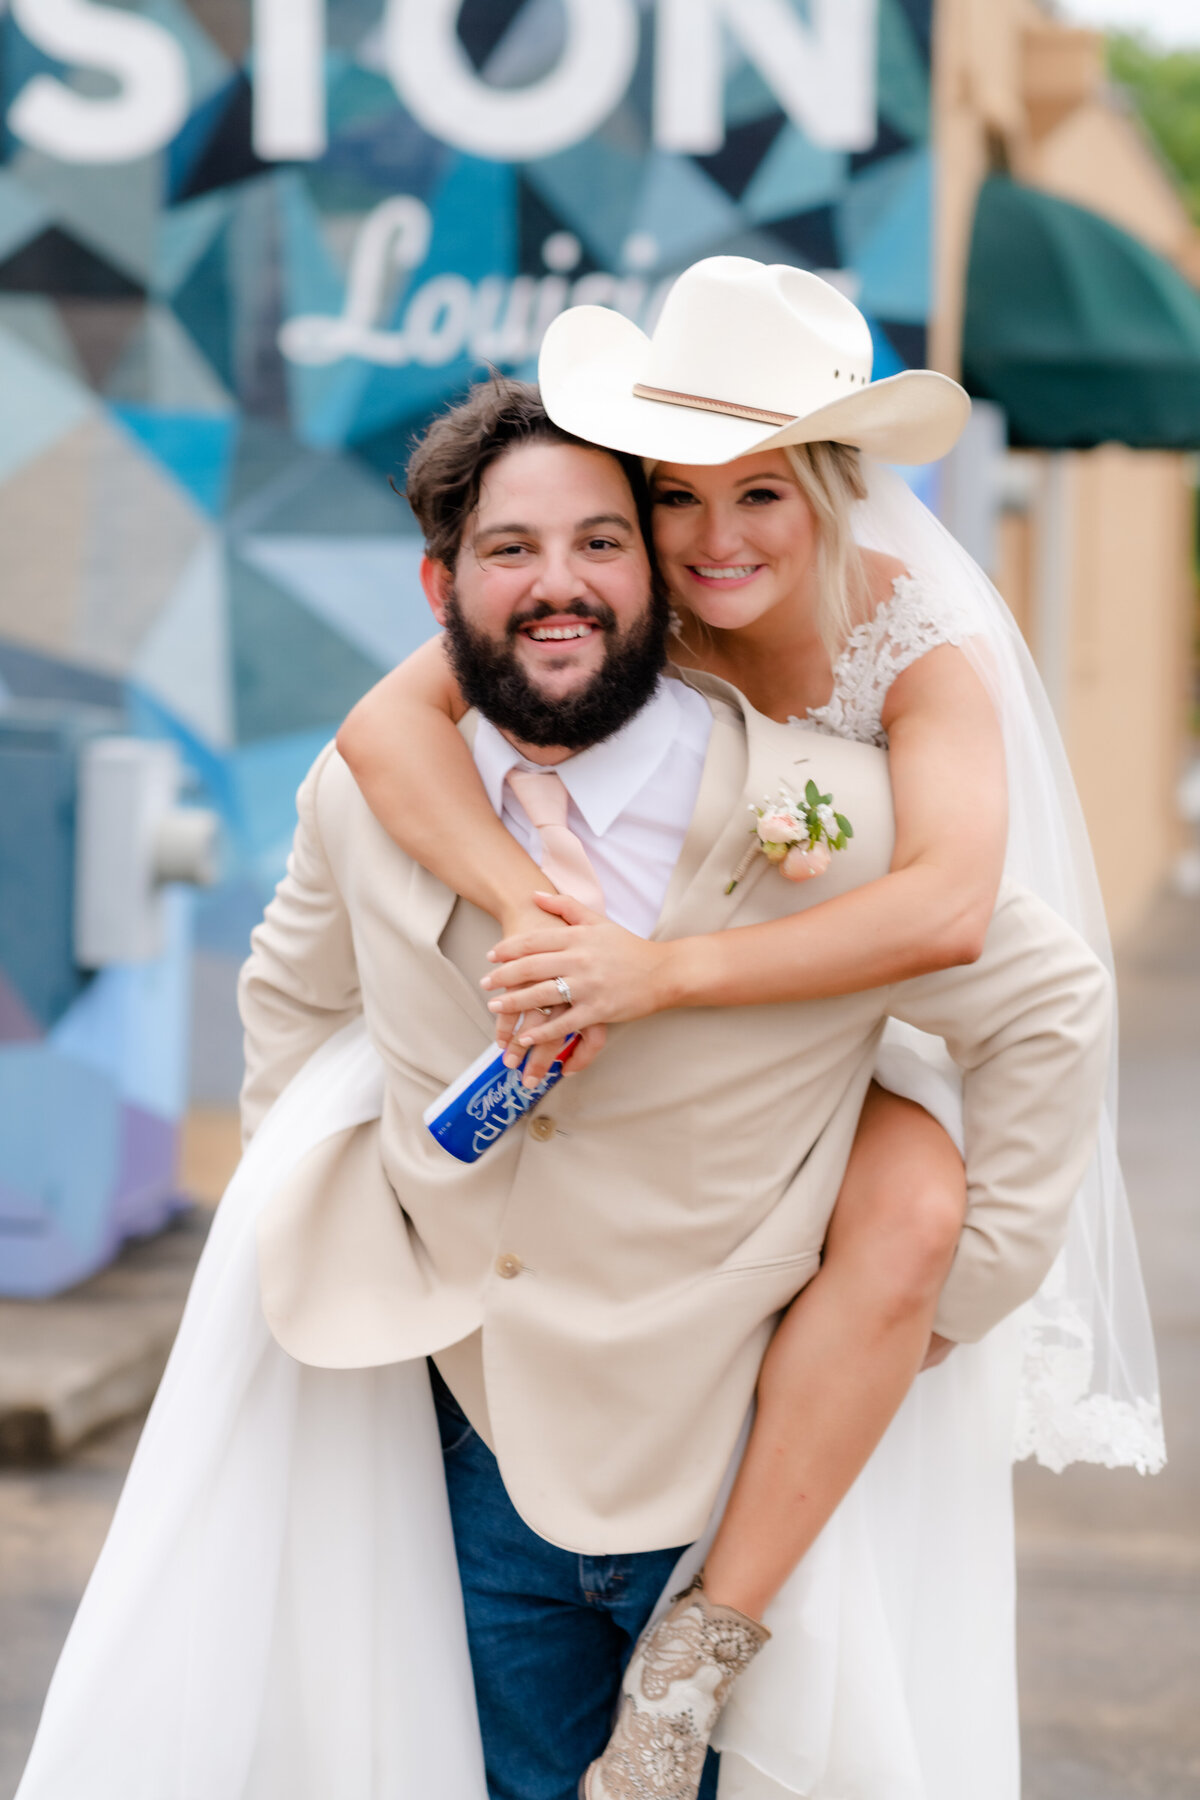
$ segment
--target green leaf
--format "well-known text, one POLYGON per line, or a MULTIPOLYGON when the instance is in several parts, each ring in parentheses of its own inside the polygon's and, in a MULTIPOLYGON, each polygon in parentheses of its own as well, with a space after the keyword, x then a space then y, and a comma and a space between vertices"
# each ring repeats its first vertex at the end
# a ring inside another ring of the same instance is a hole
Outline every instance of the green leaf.
POLYGON ((843 837, 848 839, 854 837, 853 829, 847 818, 839 813, 835 813, 835 817, 841 833, 843 837))
POLYGON ((809 779, 806 784, 805 795, 806 801, 809 808, 814 807, 820 803, 820 795, 815 783, 813 780, 809 779))

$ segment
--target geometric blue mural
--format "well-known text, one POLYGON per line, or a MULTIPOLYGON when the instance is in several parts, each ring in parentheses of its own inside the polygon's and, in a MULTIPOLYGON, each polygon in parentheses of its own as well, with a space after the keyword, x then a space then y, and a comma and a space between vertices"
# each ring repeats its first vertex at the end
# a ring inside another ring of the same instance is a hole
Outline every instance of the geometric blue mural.
MULTIPOLYGON (((420 120, 419 96, 402 99, 384 38, 385 0, 327 0, 321 147, 278 158, 260 140, 249 0, 138 0, 124 7, 179 64, 182 106, 166 142, 113 161, 51 152, 11 110, 35 78, 51 77, 82 101, 111 99, 114 79, 62 64, 36 40, 36 6, 0 12, 0 475, 0 699, 107 708, 127 729, 176 742, 202 798, 224 816, 227 884, 195 905, 198 941, 236 956, 287 855, 298 780, 356 697, 433 629, 417 578, 420 544, 399 487, 414 434, 488 365, 532 377, 542 333, 559 310, 582 301, 613 305, 649 328, 678 269, 702 256, 728 251, 817 269, 841 281, 870 317, 879 375, 923 358, 930 264, 929 0, 847 0, 832 28, 867 32, 874 111, 853 145, 800 116, 775 68, 761 69, 731 26, 724 34, 719 140, 707 149, 671 149, 654 107, 662 10, 649 0, 610 0, 638 22, 635 53, 615 104, 582 138, 545 151, 475 154, 420 120)), ((97 1138, 87 1180, 116 1168, 120 1191, 139 1191, 182 1107, 183 985, 175 972, 152 994, 127 970, 86 980, 56 937, 14 958, 0 929, 0 1144, 16 1109, 59 1085, 87 1112, 105 1082, 123 1110, 97 1138)), ((562 54, 564 9, 554 0, 468 0, 457 10, 455 52, 472 77, 503 94, 548 80, 562 54)), ((82 1167, 59 1171, 64 1232, 88 1211, 82 1167)), ((805 0, 777 0, 803 31, 811 18, 805 0)), ((0 1219, 14 1178, 0 1150, 0 1219)), ((63 893, 43 915, 62 918, 63 893)))
MULTIPOLYGON (((651 123, 655 9, 646 5, 640 57, 622 101, 584 141, 529 160, 490 160, 444 143, 405 110, 381 53, 381 2, 329 0, 325 62, 326 148, 308 161, 268 162, 255 149, 249 6, 157 0, 131 8, 172 35, 187 63, 187 114, 168 144, 124 163, 70 164, 7 135, 0 186, 0 524, 14 568, 14 588, 0 600, 0 637, 119 677, 143 727, 175 735, 219 806, 234 808, 240 757, 252 746, 333 729, 356 694, 431 629, 416 581, 413 523, 387 482, 401 476, 414 432, 488 364, 531 375, 544 325, 564 306, 584 298, 614 304, 649 325, 677 269, 700 256, 730 250, 840 273, 874 323, 882 373, 920 356, 929 282, 929 0, 881 0, 875 15, 879 118, 874 142, 856 151, 822 146, 792 120, 754 62, 728 42, 723 144, 708 155, 663 150, 651 123), (46 550, 47 500, 32 514, 29 495, 57 495, 62 541, 46 550), (342 320, 357 279, 370 304, 366 323, 347 334, 342 320)), ((529 0, 476 0, 459 8, 458 42, 481 78, 510 88, 541 74, 560 51, 561 8, 529 0)), ((7 18, 0 20, 6 105, 39 68, 65 73, 7 18)), ((258 826, 229 810, 240 874, 264 869, 258 826)), ((293 764, 280 758, 279 818, 290 813, 293 764)))

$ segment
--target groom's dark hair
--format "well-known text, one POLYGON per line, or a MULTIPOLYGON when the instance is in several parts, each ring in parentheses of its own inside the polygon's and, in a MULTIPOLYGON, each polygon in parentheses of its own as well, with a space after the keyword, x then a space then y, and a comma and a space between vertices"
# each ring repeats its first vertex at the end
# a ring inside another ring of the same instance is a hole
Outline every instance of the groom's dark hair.
POLYGON ((639 458, 586 442, 558 426, 548 415, 535 386, 494 374, 490 380, 472 387, 464 400, 437 417, 417 444, 408 463, 404 494, 421 527, 429 557, 453 570, 469 520, 476 509, 486 470, 509 450, 533 443, 563 444, 611 455, 624 472, 633 496, 656 591, 660 583, 651 535, 651 505, 647 479, 639 458))

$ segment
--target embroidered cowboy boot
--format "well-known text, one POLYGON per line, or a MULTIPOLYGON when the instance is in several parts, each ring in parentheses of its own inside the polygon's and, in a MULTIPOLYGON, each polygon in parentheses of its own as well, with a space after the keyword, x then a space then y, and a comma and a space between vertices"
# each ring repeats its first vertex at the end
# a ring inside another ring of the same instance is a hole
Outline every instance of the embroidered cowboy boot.
POLYGON ((690 1588, 676 1598, 668 1612, 640 1638, 626 1671, 615 1728, 603 1755, 589 1767, 580 1785, 581 1800, 696 1800, 711 1731, 734 1683, 770 1636, 766 1628, 733 1609, 708 1602, 698 1575, 690 1588))

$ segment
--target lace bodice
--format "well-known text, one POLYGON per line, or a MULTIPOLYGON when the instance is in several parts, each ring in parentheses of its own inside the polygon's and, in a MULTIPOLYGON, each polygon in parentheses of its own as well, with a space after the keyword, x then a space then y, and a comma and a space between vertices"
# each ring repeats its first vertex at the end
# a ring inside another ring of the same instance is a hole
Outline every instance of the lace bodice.
POLYGON ((813 726, 826 733, 886 747, 887 740, 881 715, 891 683, 909 666, 934 647, 944 643, 959 644, 975 629, 966 607, 956 608, 942 597, 934 598, 911 574, 896 577, 891 592, 872 617, 853 629, 833 667, 834 687, 828 703, 810 710, 803 719, 794 717, 788 722, 813 726))

